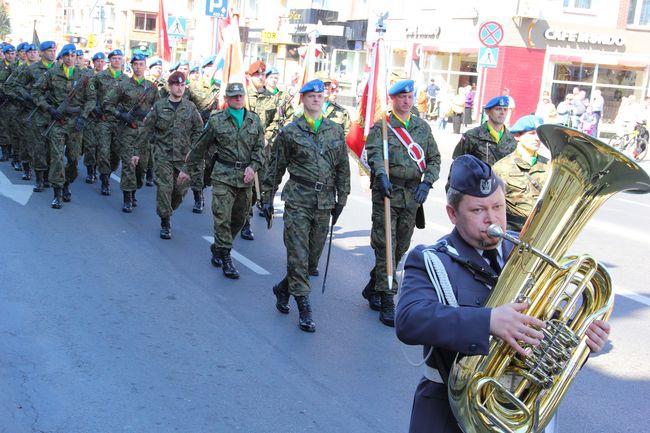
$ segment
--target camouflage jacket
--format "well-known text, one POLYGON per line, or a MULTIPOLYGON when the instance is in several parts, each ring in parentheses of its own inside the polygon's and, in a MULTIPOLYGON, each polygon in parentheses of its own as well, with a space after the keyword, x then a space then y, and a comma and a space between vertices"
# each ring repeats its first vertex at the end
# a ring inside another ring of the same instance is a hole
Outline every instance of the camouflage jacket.
POLYGON ((208 112, 213 110, 217 105, 217 100, 219 93, 219 86, 210 82, 206 77, 192 81, 189 85, 189 98, 196 106, 200 113, 208 107, 208 112))
POLYGON ((105 112, 109 113, 113 116, 117 117, 120 112, 128 112, 135 108, 133 116, 137 119, 139 127, 146 116, 157 99, 157 88, 149 81, 144 79, 139 84, 133 77, 128 77, 118 82, 120 83, 109 91, 104 99, 103 106, 105 112))
MULTIPOLYGON (((426 166, 423 173, 420 172, 417 163, 410 157, 406 148, 392 131, 388 128, 389 177, 393 184, 393 196, 391 200, 391 207, 412 207, 416 206, 414 195, 416 188, 421 181, 426 182, 432 185, 439 177, 441 158, 437 145, 427 122, 411 114, 407 130, 415 142, 423 148, 426 166)), ((383 150, 382 129, 381 122, 377 122, 370 131, 366 143, 367 160, 374 177, 385 173, 383 150)), ((389 118, 390 125, 394 128, 405 127, 392 113, 389 118)))
POLYGON ((258 92, 253 85, 249 85, 247 88, 248 101, 250 110, 257 114, 259 116, 264 129, 266 130, 273 122, 277 108, 278 98, 267 89, 265 87, 262 92, 258 92))
POLYGON ((342 106, 335 102, 333 103, 330 102, 324 112, 324 117, 329 119, 336 123, 343 128, 344 134, 346 138, 350 128, 351 123, 349 113, 342 106))
POLYGON ((508 223, 508 229, 520 231, 523 224, 517 224, 517 221, 511 221, 511 216, 520 217, 515 219, 527 218, 530 214, 546 181, 548 174, 548 160, 539 155, 536 164, 532 166, 521 158, 515 151, 513 153, 495 163, 492 167, 496 175, 500 177, 504 182, 506 186, 506 195, 508 223))
POLYGON ((281 182, 286 169, 291 175, 310 182, 319 182, 324 185, 319 192, 313 187, 306 186, 290 178, 283 189, 282 199, 296 206, 317 209, 332 209, 337 202, 345 206, 350 190, 350 175, 348 155, 342 128, 327 118, 323 118, 317 133, 308 125, 304 116, 294 119, 291 123, 281 129, 274 143, 276 150, 271 155, 271 161, 263 184, 264 202, 270 202, 273 193, 281 182))
POLYGON ((470 154, 475 156, 491 166, 497 161, 503 158, 513 152, 517 144, 511 132, 506 129, 503 135, 497 144, 490 134, 487 127, 487 121, 483 124, 467 131, 463 134, 453 153, 453 159, 464 154, 470 154))
POLYGON ((200 137, 203 130, 203 124, 195 105, 186 99, 182 99, 179 105, 175 109, 168 99, 161 99, 156 102, 146 117, 144 123, 144 133, 138 136, 138 144, 135 149, 145 148, 144 144, 153 134, 154 138, 152 142, 154 158, 175 162, 183 162, 190 149, 191 145, 200 137))
POLYGON ((9 78, 13 72, 16 66, 16 64, 12 63, 8 63, 5 61, 0 61, 0 85, 3 89, 5 83, 9 78))
POLYGON ((292 104, 293 99, 288 92, 279 92, 276 96, 277 99, 276 108, 272 122, 266 127, 265 134, 265 138, 269 141, 274 140, 280 128, 281 128, 289 124, 293 119, 295 112, 294 108, 292 104))
POLYGON ((43 74, 39 80, 34 85, 32 89, 33 96, 38 106, 45 111, 51 106, 55 108, 59 108, 63 102, 67 100, 66 108, 75 111, 69 112, 68 119, 75 119, 78 117, 88 117, 90 112, 94 107, 94 101, 96 97, 96 91, 92 82, 89 77, 83 77, 80 68, 75 68, 71 77, 67 79, 62 64, 57 64, 43 74), (75 86, 78 86, 72 99, 68 100, 70 94, 75 86))
POLYGON ((19 88, 22 87, 20 79, 24 76, 30 64, 25 62, 26 63, 16 63, 13 70, 9 76, 8 76, 3 85, 3 92, 12 99, 14 99, 14 104, 17 106, 15 107, 23 108, 23 106, 19 104, 19 102, 15 100, 16 98, 20 98, 24 99, 28 94, 20 91, 19 88))
POLYGON ((96 104, 104 109, 104 105, 106 97, 110 91, 118 86, 121 81, 128 77, 123 72, 117 77, 113 77, 109 68, 106 69, 94 75, 92 81, 96 90, 96 104))
POLYGON ((213 182, 220 182, 239 188, 251 187, 252 183, 244 183, 244 169, 248 164, 256 173, 263 165, 263 129, 259 118, 256 113, 246 110, 244 117, 242 127, 238 128, 235 121, 227 110, 222 110, 211 116, 202 134, 187 156, 188 173, 194 173, 206 154, 211 158, 215 159, 214 167, 211 174, 213 182), (239 168, 219 162, 216 158, 233 163, 239 162, 244 164, 239 168))
POLYGON ((21 70, 20 74, 16 78, 11 87, 10 92, 25 99, 31 96, 31 89, 35 84, 47 71, 54 66, 49 67, 41 61, 38 61, 21 70))

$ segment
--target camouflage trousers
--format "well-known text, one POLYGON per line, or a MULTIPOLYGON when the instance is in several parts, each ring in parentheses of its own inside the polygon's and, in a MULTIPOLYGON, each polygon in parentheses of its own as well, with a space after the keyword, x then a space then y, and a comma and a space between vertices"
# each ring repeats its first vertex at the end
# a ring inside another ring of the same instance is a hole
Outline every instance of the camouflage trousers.
POLYGON ((76 178, 78 174, 78 161, 80 157, 82 136, 80 132, 76 131, 72 120, 67 120, 63 126, 57 122, 49 132, 50 153, 49 170, 49 179, 52 184, 57 187, 63 187, 64 183, 72 183, 76 178))
POLYGON ((31 164, 33 160, 33 147, 31 144, 29 126, 24 123, 24 120, 31 110, 27 110, 22 107, 17 113, 15 119, 16 141, 19 141, 19 152, 18 156, 20 161, 29 163, 31 164))
POLYGON ((42 135, 51 120, 48 116, 42 114, 38 112, 31 118, 31 125, 28 126, 26 130, 28 145, 32 152, 34 169, 36 171, 45 171, 49 168, 50 151, 49 140, 42 135))
POLYGON ((144 133, 142 128, 132 129, 128 127, 124 127, 118 137, 120 143, 119 148, 119 154, 122 165, 120 186, 123 191, 134 191, 142 187, 145 173, 149 158, 148 144, 145 139, 142 149, 136 148, 136 145, 139 134, 144 133), (131 163, 131 158, 136 155, 140 157, 139 163, 135 166, 131 163))
POLYGON ((121 128, 126 126, 115 121, 100 121, 97 125, 97 137, 98 141, 97 164, 99 173, 105 175, 109 175, 119 167, 120 158, 120 142, 118 139, 119 132, 121 128))
POLYGON ((178 185, 176 181, 177 177, 183 166, 183 162, 173 162, 160 158, 154 160, 154 169, 155 173, 157 190, 156 201, 156 212, 160 218, 169 218, 172 214, 180 205, 188 189, 187 184, 183 185, 178 185))
POLYGON ((304 207, 294 206, 285 201, 284 218, 284 242, 287 252, 287 270, 289 293, 295 296, 307 296, 311 291, 308 272, 308 266, 312 256, 317 264, 326 241, 331 213, 331 209, 313 209, 304 207))
POLYGON ((91 118, 83 131, 83 137, 82 144, 84 159, 84 166, 93 166, 97 165, 98 158, 99 142, 98 136, 99 134, 98 128, 99 126, 98 122, 91 118))
MULTIPOLYGON (((384 202, 382 194, 380 192, 373 190, 372 195, 372 216, 371 245, 375 254, 375 263, 376 277, 375 290, 378 292, 388 292, 394 296, 397 292, 397 280, 394 271, 392 288, 389 292, 388 286, 386 266, 386 244, 384 212, 384 202)), ((391 225, 394 268, 408 250, 415 225, 417 207, 409 208, 403 208, 391 207, 391 225)))
POLYGON ((212 190, 212 209, 214 220, 214 250, 218 253, 222 253, 232 248, 233 239, 243 226, 249 213, 252 191, 252 187, 238 188, 218 181, 213 183, 212 190))
POLYGON ((23 141, 19 135, 22 133, 20 124, 16 122, 19 112, 19 108, 12 103, 7 103, 2 110, 2 116, 4 119, 3 126, 6 132, 6 140, 11 146, 11 154, 12 160, 17 161, 21 160, 20 156, 22 149, 21 149, 23 141))

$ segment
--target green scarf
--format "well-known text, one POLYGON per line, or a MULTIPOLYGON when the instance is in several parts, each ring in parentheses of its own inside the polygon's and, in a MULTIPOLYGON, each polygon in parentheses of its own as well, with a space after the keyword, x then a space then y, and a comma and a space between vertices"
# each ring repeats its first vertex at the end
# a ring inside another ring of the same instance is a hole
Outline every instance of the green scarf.
POLYGON ((73 65, 73 67, 68 67, 64 65, 63 66, 63 72, 67 79, 70 79, 74 74, 75 69, 73 65))
POLYGON ((122 73, 122 71, 120 70, 113 70, 109 65, 108 69, 112 77, 116 79, 120 77, 122 73))
POLYGON ((228 107, 227 110, 228 112, 235 121, 236 124, 239 130, 242 127, 245 113, 245 109, 243 108, 237 110, 230 107, 228 107))
POLYGON ((312 119, 306 114, 308 113, 304 113, 304 116, 307 123, 313 130, 316 134, 322 122, 323 118, 322 114, 320 115, 318 119, 312 119))

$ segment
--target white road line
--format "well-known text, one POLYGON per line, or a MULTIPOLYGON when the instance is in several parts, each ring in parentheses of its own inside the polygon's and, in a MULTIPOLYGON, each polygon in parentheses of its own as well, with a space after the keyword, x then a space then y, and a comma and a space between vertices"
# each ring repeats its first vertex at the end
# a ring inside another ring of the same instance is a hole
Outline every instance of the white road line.
POLYGON ((618 286, 614 286, 614 293, 619 295, 640 303, 650 306, 650 298, 635 293, 625 288, 618 286))
POLYGON ((617 201, 636 205, 648 208, 650 208, 650 204, 640 203, 632 200, 622 199, 617 199, 617 201))
POLYGON ((586 226, 587 229, 594 229, 603 232, 608 232, 620 238, 625 238, 636 243, 644 243, 650 245, 650 235, 637 229, 634 229, 618 224, 611 223, 596 219, 591 219, 586 226))
MULTIPOLYGON (((236 260, 254 272, 260 275, 270 275, 270 272, 269 272, 249 259, 232 249, 231 251, 232 258, 236 260)), ((204 239, 212 244, 214 242, 214 238, 211 236, 203 236, 204 239)))
POLYGON ((121 178, 114 173, 111 173, 110 177, 114 180, 118 182, 121 182, 121 178))

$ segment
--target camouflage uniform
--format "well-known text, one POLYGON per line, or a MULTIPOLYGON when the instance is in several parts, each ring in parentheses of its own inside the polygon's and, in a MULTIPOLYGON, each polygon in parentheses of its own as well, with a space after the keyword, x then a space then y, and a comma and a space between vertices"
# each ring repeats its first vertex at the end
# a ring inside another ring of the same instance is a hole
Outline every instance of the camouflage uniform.
POLYGON ((311 290, 308 278, 308 266, 310 254, 320 258, 326 240, 331 213, 336 203, 345 206, 350 190, 350 175, 347 151, 342 129, 329 119, 324 118, 316 134, 303 117, 296 118, 281 130, 274 144, 277 148, 277 160, 274 152, 263 186, 265 203, 272 203, 272 194, 279 185, 286 169, 291 175, 282 192, 282 198, 285 202, 284 215, 284 241, 287 252, 287 272, 289 293, 298 297, 307 296, 311 290))
POLYGON ((201 164, 206 152, 216 160, 211 174, 212 180, 212 210, 214 217, 214 243, 211 249, 214 255, 218 257, 228 254, 232 248, 233 238, 242 227, 249 213, 252 194, 252 183, 244 183, 244 170, 248 165, 255 173, 263 166, 263 129, 258 115, 247 110, 244 116, 242 126, 238 128, 235 121, 226 109, 211 116, 203 134, 187 157, 187 170, 190 174, 201 164))
POLYGON ((176 179, 183 166, 185 158, 189 151, 191 146, 199 137, 203 129, 203 123, 195 106, 184 98, 176 108, 167 98, 156 102, 144 121, 145 128, 144 133, 140 135, 136 149, 146 149, 145 153, 150 153, 147 145, 153 135, 152 150, 157 189, 156 204, 156 211, 162 220, 168 219, 181 203, 184 196, 187 191, 187 186, 178 186, 176 179))
POLYGON ((15 75, 13 72, 16 67, 16 63, 8 63, 5 59, 0 62, 0 91, 3 96, 2 116, 0 116, 0 145, 2 148, 3 156, 8 157, 10 153, 13 154, 13 136, 12 132, 13 128, 13 115, 15 110, 14 105, 10 97, 6 92, 6 88, 5 87, 8 81, 12 81, 15 75))
POLYGON ((335 102, 329 102, 323 113, 325 117, 331 120, 342 127, 344 132, 344 136, 347 137, 350 127, 351 122, 349 114, 342 106, 335 102))
POLYGON ((488 131, 487 122, 483 124, 467 131, 462 135, 461 139, 455 148, 453 154, 454 159, 459 156, 465 154, 471 154, 485 162, 491 166, 497 161, 503 158, 513 152, 517 144, 511 132, 506 128, 498 144, 494 140, 488 131))
POLYGON ((119 75, 113 76, 115 72, 109 67, 94 76, 92 81, 97 93, 96 99, 98 107, 96 115, 97 127, 97 167, 101 177, 104 189, 103 194, 107 196, 108 190, 108 180, 111 173, 117 169, 120 159, 120 143, 118 139, 118 135, 124 124, 114 117, 113 113, 107 112, 105 105, 106 97, 111 90, 115 88, 125 79, 125 75, 120 71, 119 75))
MULTIPOLYGON (((207 123, 211 113, 215 113, 218 105, 219 86, 212 80, 207 79, 207 76, 191 82, 188 88, 189 100, 195 104, 201 116, 204 123, 207 123)), ((200 176, 192 175, 190 185, 195 194, 199 194, 205 186, 210 183, 209 180, 200 176)), ((196 173, 200 173, 205 171, 206 164, 209 165, 210 161, 207 157, 203 164, 197 167, 196 173)), ((207 177, 210 173, 206 172, 207 177)), ((202 196, 199 198, 202 200, 202 196)))
POLYGON ((50 148, 49 175, 50 182, 57 188, 62 188, 73 182, 77 176, 77 165, 81 152, 81 145, 82 133, 75 128, 75 123, 79 117, 88 118, 90 111, 94 108, 95 89, 88 77, 83 77, 80 68, 75 68, 70 78, 66 77, 63 66, 60 64, 55 66, 44 74, 34 86, 32 90, 35 99, 40 107, 45 111, 49 107, 57 109, 63 102, 67 100, 73 88, 78 85, 77 90, 73 98, 67 102, 64 110, 65 120, 62 124, 55 120, 48 136, 50 148), (64 155, 68 163, 64 165, 64 155))
POLYGON ((513 153, 495 163, 492 168, 496 175, 502 179, 506 186, 507 218, 507 229, 519 232, 522 230, 524 223, 530 214, 540 194, 547 177, 549 168, 547 164, 548 160, 542 156, 537 156, 537 162, 532 166, 521 158, 515 151, 513 153))
POLYGON ((30 167, 32 162, 32 149, 28 141, 26 131, 23 120, 35 105, 22 98, 16 90, 16 86, 19 85, 18 77, 22 76, 30 64, 26 62, 18 62, 10 76, 4 83, 4 93, 12 100, 3 106, 3 116, 6 116, 13 121, 12 126, 8 132, 13 146, 13 152, 15 164, 21 163, 25 168, 25 180, 31 179, 30 167))
MULTIPOLYGON (((394 264, 397 264, 408 249, 415 226, 416 213, 419 205, 415 202, 415 190, 422 181, 432 185, 438 179, 441 159, 437 146, 428 123, 411 113, 407 130, 415 142, 419 144, 424 151, 426 165, 424 173, 420 173, 418 166, 409 156, 406 149, 389 128, 388 132, 389 160, 389 178, 393 188, 391 201, 391 227, 394 264)), ((372 216, 371 245, 375 254, 375 290, 393 295, 397 292, 397 282, 395 278, 390 292, 388 287, 386 269, 386 247, 384 213, 384 197, 377 182, 373 182, 372 195, 372 216)), ((377 122, 370 131, 366 144, 367 157, 374 179, 385 173, 384 164, 381 122, 377 122)), ((395 128, 405 126, 391 113, 389 123, 395 128)))
MULTIPOLYGON (((97 163, 99 146, 98 143, 98 130, 100 119, 100 115, 101 105, 97 99, 99 95, 95 94, 95 100, 92 101, 94 105, 89 117, 89 122, 83 130, 82 145, 84 160, 83 162, 87 169, 88 176, 85 182, 90 183, 94 182, 95 170, 97 163)), ((92 79, 99 73, 92 69, 85 68, 83 72, 84 74, 92 79)))
POLYGON ((120 187, 125 192, 133 192, 143 184, 144 171, 148 160, 147 144, 141 141, 138 145, 138 135, 142 133, 143 120, 157 99, 157 88, 152 86, 151 82, 143 78, 139 84, 134 77, 130 77, 120 81, 118 85, 108 92, 104 101, 104 110, 116 118, 114 125, 118 131, 117 135, 120 149, 119 153, 122 166, 120 187), (135 129, 118 119, 118 115, 129 111, 136 106, 133 114, 136 119, 135 129), (135 168, 131 162, 131 157, 141 155, 141 160, 135 168))

